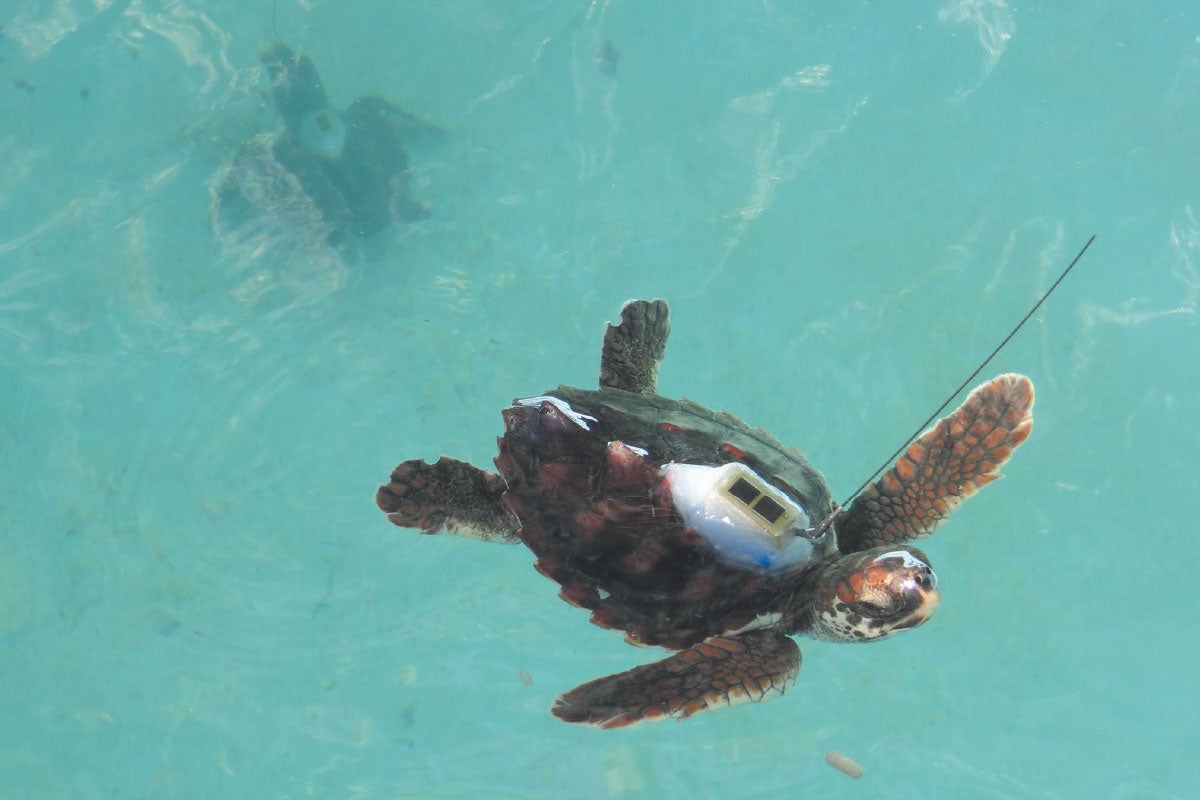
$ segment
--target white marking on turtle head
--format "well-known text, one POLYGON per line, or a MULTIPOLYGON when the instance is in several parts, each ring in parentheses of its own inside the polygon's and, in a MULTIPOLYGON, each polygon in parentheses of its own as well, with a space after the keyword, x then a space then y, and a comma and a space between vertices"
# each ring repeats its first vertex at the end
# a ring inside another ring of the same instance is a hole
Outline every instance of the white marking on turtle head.
POLYGON ((577 425, 586 430, 591 430, 586 421, 595 422, 597 418, 577 412, 565 401, 553 396, 546 395, 529 398, 519 399, 515 402, 520 405, 535 407, 544 402, 549 402, 577 425))
MULTIPOLYGON (((907 590, 921 589, 925 590, 930 588, 936 592, 938 588, 938 579, 931 566, 924 560, 907 550, 897 550, 883 553, 875 557, 875 560, 899 559, 905 569, 921 571, 929 585, 924 585, 911 578, 903 581, 902 586, 907 590)), ((935 599, 934 608, 937 603, 935 599)))
POLYGON ((883 553, 875 557, 878 560, 893 558, 901 559, 902 563, 905 568, 924 568, 929 566, 926 562, 907 550, 897 550, 883 553))

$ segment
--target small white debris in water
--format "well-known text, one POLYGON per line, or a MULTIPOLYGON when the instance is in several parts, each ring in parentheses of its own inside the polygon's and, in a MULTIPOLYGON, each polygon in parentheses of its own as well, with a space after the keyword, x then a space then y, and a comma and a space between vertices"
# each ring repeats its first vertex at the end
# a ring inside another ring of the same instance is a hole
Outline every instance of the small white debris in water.
POLYGON ((864 772, 864 768, 858 763, 847 755, 835 750, 831 750, 826 753, 825 759, 826 763, 854 779, 860 778, 864 772))

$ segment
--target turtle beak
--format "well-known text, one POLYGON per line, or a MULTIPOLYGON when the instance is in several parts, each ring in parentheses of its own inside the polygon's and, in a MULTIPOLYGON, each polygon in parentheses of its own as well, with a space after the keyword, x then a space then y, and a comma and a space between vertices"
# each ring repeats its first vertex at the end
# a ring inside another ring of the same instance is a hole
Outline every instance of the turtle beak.
POLYGON ((888 575, 898 597, 898 606, 904 610, 889 628, 888 634, 917 627, 932 616, 940 604, 939 582, 936 574, 923 555, 912 549, 907 549, 883 553, 876 558, 880 561, 899 559, 900 564, 888 575))
POLYGON ((848 555, 835 565, 825 592, 819 601, 814 637, 847 641, 872 641, 919 626, 932 616, 940 602, 937 577, 923 553, 913 547, 882 547, 848 555))
POLYGON ((931 572, 933 586, 922 585, 919 581, 913 581, 911 588, 906 588, 913 598, 915 607, 910 616, 911 622, 897 624, 894 630, 903 630, 916 627, 929 619, 937 609, 940 604, 940 593, 937 587, 936 575, 931 572))

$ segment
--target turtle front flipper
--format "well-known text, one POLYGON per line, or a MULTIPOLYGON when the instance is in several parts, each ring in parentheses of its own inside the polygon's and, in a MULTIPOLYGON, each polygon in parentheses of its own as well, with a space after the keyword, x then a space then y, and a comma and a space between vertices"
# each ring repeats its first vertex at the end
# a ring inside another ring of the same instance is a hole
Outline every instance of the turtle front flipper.
POLYGON ((599 384, 603 388, 614 388, 636 393, 651 393, 655 391, 658 366, 663 357, 670 330, 667 302, 660 300, 631 300, 622 308, 620 325, 607 325, 603 344, 599 384))
POLYGON ((395 525, 419 530, 428 534, 445 532, 486 541, 517 542, 517 520, 501 500, 505 485, 501 477, 461 461, 443 457, 433 464, 415 459, 401 463, 392 473, 390 482, 379 487, 376 496, 377 505, 395 525))
POLYGON ((567 722, 590 724, 603 728, 618 728, 641 722, 671 717, 682 719, 703 711, 750 702, 762 702, 781 695, 794 684, 801 662, 800 650, 792 639, 773 631, 760 630, 727 637, 713 637, 661 661, 588 682, 560 696, 551 709, 554 715, 567 722))
POLYGON ((344 110, 344 115, 349 123, 355 126, 374 130, 385 129, 405 144, 442 144, 446 138, 445 129, 433 123, 429 122, 385 99, 380 97, 368 95, 357 98, 344 110))
POLYGON ((311 59, 294 51, 280 41, 260 54, 260 59, 267 69, 271 84, 271 96, 276 109, 293 135, 298 135, 301 119, 307 114, 329 108, 329 104, 321 81, 311 59))
POLYGON ((1029 378, 1010 372, 974 388, 960 407, 914 441, 880 480, 865 490, 837 524, 839 549, 846 553, 928 537, 962 501, 1001 475, 998 470, 1031 432, 1034 392, 1029 378))

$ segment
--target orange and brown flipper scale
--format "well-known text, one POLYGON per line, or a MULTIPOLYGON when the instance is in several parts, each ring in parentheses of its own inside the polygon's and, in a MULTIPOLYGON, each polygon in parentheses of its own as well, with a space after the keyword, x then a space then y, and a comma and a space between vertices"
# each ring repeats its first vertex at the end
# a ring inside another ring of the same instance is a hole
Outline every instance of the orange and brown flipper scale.
POLYGON ((516 519, 503 503, 504 481, 496 474, 479 469, 467 463, 444 456, 432 465, 420 460, 404 461, 393 470, 390 482, 379 487, 376 496, 376 503, 390 521, 399 526, 413 528, 427 534, 450 533, 486 541, 517 542, 516 519))
POLYGON ((867 488, 837 524, 839 548, 846 553, 928 537, 963 500, 1000 476, 998 470, 1031 432, 1034 392, 1029 378, 1009 372, 975 388, 960 407, 918 438, 877 483, 867 488))
POLYGON ((776 632, 760 630, 729 637, 713 637, 661 661, 588 682, 560 696, 552 708, 552 713, 564 721, 596 725, 602 728, 618 728, 641 722, 672 717, 682 719, 702 711, 749 702, 762 702, 782 694, 795 682, 801 659, 799 648, 790 638, 776 632))

